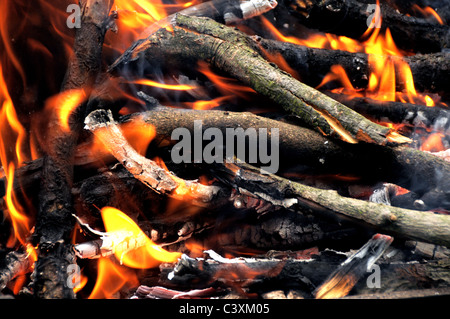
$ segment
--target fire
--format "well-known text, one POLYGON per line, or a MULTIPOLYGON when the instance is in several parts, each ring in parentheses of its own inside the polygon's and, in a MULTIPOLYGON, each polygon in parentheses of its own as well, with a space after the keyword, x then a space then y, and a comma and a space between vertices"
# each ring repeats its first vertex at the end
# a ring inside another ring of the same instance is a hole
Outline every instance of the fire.
POLYGON ((113 243, 114 247, 114 253, 121 265, 116 264, 111 260, 103 257, 99 259, 97 281, 88 299, 96 299, 113 298, 116 293, 124 286, 135 287, 139 284, 135 271, 129 268, 143 269, 155 267, 164 262, 176 262, 181 255, 181 253, 166 251, 151 241, 133 220, 120 210, 110 207, 104 207, 101 211, 102 217, 106 231, 110 234, 121 234, 120 238, 125 238, 129 241, 125 244, 122 242, 113 243))
POLYGON ((115 256, 126 266, 133 268, 143 269, 150 268, 157 266, 162 262, 175 262, 182 254, 175 252, 169 252, 163 249, 149 239, 139 227, 135 223, 131 218, 119 210, 111 207, 106 207, 101 210, 101 212, 105 228, 107 232, 127 232, 131 238, 132 238, 143 243, 141 247, 130 251, 120 245, 115 248, 115 256))
MULTIPOLYGON (((174 5, 166 5, 160 0, 115 0, 113 10, 117 11, 119 16, 117 23, 119 32, 118 35, 112 34, 107 34, 105 43, 114 50, 118 50, 123 51, 136 40, 145 36, 144 30, 157 23, 155 31, 159 28, 162 27, 170 28, 169 24, 164 20, 168 15, 167 9, 174 5)), ((194 2, 189 2, 180 6, 191 5, 194 2)))
POLYGON ((232 95, 227 95, 225 96, 221 96, 217 98, 210 100, 198 100, 194 102, 184 102, 183 104, 189 108, 196 110, 207 110, 220 106, 225 101, 233 97, 232 95))
POLYGON ((420 13, 422 15, 427 18, 429 17, 433 17, 439 24, 443 25, 445 24, 443 20, 434 9, 428 6, 429 7, 422 8, 417 5, 418 4, 413 4, 412 7, 413 11, 420 13))
POLYGON ((342 36, 338 36, 330 34, 315 34, 306 39, 301 39, 291 36, 285 36, 265 18, 261 17, 262 23, 274 36, 278 40, 314 48, 341 50, 355 53, 360 52, 368 54, 368 61, 371 72, 370 73, 367 86, 364 91, 355 89, 351 83, 343 67, 335 65, 331 68, 330 72, 319 85, 318 89, 331 81, 340 81, 344 88, 344 93, 357 97, 367 96, 373 99, 384 101, 396 101, 412 103, 421 103, 425 105, 433 106, 434 104, 430 96, 422 96, 416 92, 412 73, 408 64, 400 59, 407 54, 398 49, 393 39, 388 27, 383 35, 376 26, 381 25, 382 19, 380 11, 377 11, 371 24, 361 38, 367 40, 359 41, 342 36))
POLYGON ((123 133, 125 137, 132 147, 140 154, 144 156, 149 145, 156 135, 156 131, 154 126, 143 122, 138 125, 130 123, 125 123, 120 126, 123 133))
POLYGON ((316 293, 316 299, 334 299, 343 297, 347 295, 356 283, 357 279, 353 275, 349 274, 342 278, 334 278, 325 285, 321 287, 316 293))
POLYGON ((170 90, 192 90, 197 88, 197 86, 191 85, 182 84, 178 85, 162 83, 146 79, 139 79, 141 80, 132 81, 131 83, 149 86, 165 89, 170 90))
POLYGON ((129 286, 134 287, 138 286, 139 282, 135 273, 131 270, 113 263, 112 261, 106 258, 101 258, 98 262, 98 274, 96 283, 88 299, 112 299, 119 290, 126 285, 129 286))
POLYGON ((216 88, 224 95, 230 95, 230 94, 244 98, 246 98, 248 93, 256 93, 253 89, 247 86, 237 83, 237 81, 233 79, 217 75, 210 68, 206 62, 200 61, 199 63, 198 70, 202 73, 213 83, 214 83, 216 88))
POLYGON ((87 97, 83 89, 73 89, 58 94, 46 100, 46 108, 57 112, 61 127, 63 131, 68 132, 70 131, 69 118, 70 116, 75 110, 79 104, 86 100, 87 97))

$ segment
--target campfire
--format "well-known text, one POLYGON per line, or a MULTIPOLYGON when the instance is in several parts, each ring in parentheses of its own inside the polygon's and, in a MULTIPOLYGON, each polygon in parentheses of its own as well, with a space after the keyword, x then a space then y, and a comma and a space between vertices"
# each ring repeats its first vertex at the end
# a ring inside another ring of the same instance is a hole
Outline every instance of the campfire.
POLYGON ((0 69, 0 150, 2 181, 0 248, 0 298, 30 299, 249 299, 412 298, 450 294, 450 91, 450 3, 446 1, 359 0, 325 1, 295 0, 107 0, 0 1, 1 64, 0 69))

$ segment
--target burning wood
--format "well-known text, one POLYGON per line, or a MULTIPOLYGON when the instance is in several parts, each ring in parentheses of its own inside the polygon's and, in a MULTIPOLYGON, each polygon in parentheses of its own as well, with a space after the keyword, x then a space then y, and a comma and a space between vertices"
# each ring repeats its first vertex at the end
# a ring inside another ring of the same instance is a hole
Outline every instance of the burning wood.
MULTIPOLYGON (((342 140, 352 143, 362 141, 383 144, 388 142, 401 143, 406 143, 410 140, 393 131, 369 121, 346 107, 298 81, 271 65, 258 54, 249 44, 251 40, 247 39, 246 35, 238 31, 230 29, 225 29, 211 19, 193 19, 187 16, 178 15, 174 34, 161 30, 132 49, 132 57, 143 55, 148 56, 153 60, 158 57, 162 61, 170 57, 176 61, 179 56, 183 56, 187 59, 200 59, 208 61, 223 69, 280 105, 286 110, 295 114, 307 125, 327 135, 338 135, 342 140), (235 64, 239 61, 246 61, 241 64, 235 64), (179 27, 187 28, 190 32, 179 27), (187 46, 191 50, 184 50, 187 46), (219 52, 216 47, 222 48, 219 52), (258 75, 265 74, 264 78, 258 75), (229 39, 234 39, 233 44, 229 39), (229 57, 235 57, 232 61, 229 57)), ((130 62, 127 53, 124 58, 120 58, 115 64, 115 68, 130 62)))
POLYGON ((448 16, 437 14, 443 7, 421 0, 407 6, 399 0, 370 4, 365 1, 218 0, 186 3, 168 0, 83 0, 78 5, 38 0, 32 16, 21 2, 0 2, 1 65, 0 70, 0 157, 3 168, 0 207, 0 292, 39 298, 232 298, 287 298, 340 298, 347 295, 373 296, 372 285, 363 279, 378 259, 377 286, 381 292, 413 288, 402 296, 417 296, 417 287, 422 285, 447 294, 450 283, 448 264, 450 241, 450 188, 448 86, 448 16), (51 71, 30 60, 36 54, 51 71), (334 32, 324 35, 307 27, 334 32), (36 14, 44 12, 51 15, 36 20, 36 14), (238 30, 225 25, 243 23, 238 30))
POLYGON ((319 299, 339 298, 347 295, 353 287, 363 275, 371 270, 373 266, 392 242, 393 238, 389 236, 379 234, 375 234, 363 247, 341 264, 339 268, 319 287, 315 290, 314 295, 319 299))

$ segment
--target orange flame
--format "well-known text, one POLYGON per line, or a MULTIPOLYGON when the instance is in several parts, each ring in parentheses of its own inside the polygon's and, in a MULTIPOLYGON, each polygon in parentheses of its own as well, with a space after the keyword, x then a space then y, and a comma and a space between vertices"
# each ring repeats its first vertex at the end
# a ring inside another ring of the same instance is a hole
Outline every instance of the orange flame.
POLYGON ((46 104, 46 109, 52 110, 56 110, 60 122, 60 126, 64 132, 69 132, 70 130, 69 119, 70 115, 74 112, 78 105, 84 101, 87 97, 83 89, 74 89, 65 91, 47 99, 46 104))
POLYGON ((247 86, 238 83, 236 80, 229 78, 217 75, 211 70, 206 62, 200 61, 199 64, 198 70, 202 73, 213 83, 214 83, 216 88, 224 95, 230 95, 230 94, 242 97, 242 98, 246 98, 248 93, 256 93, 253 89, 247 86))
POLYGON ((96 283, 88 299, 112 299, 119 290, 126 285, 133 287, 138 286, 139 282, 135 273, 129 269, 125 268, 113 263, 112 261, 106 258, 100 258, 98 262, 98 274, 96 283))
POLYGON ((355 89, 351 83, 344 69, 340 66, 333 66, 328 75, 324 77, 318 88, 322 87, 331 81, 339 80, 342 84, 344 88, 344 92, 353 96, 366 96, 375 99, 385 101, 397 101, 413 103, 421 103, 432 106, 434 103, 429 96, 421 96, 416 91, 411 70, 408 64, 400 59, 390 57, 395 56, 401 57, 406 54, 397 48, 388 27, 383 35, 379 32, 382 29, 374 27, 382 22, 381 13, 378 9, 371 24, 361 38, 366 40, 362 42, 342 36, 338 36, 330 34, 315 34, 306 39, 301 39, 291 36, 285 36, 279 32, 266 18, 261 17, 262 23, 277 39, 282 41, 315 48, 338 50, 342 50, 350 52, 363 52, 369 55, 368 61, 371 71, 369 78, 368 85, 364 92, 355 89), (395 91, 398 86, 401 92, 395 91), (397 73, 398 79, 395 78, 397 73))
POLYGON ((192 90, 197 88, 197 86, 191 85, 182 84, 180 85, 169 84, 157 82, 147 79, 141 79, 135 81, 129 82, 131 83, 149 86, 165 89, 170 90, 192 90))
POLYGON ((419 7, 417 4, 413 4, 412 7, 413 10, 421 14, 425 17, 433 17, 439 24, 443 25, 445 24, 443 20, 434 9, 428 6, 424 8, 419 7))
POLYGON ((168 252, 157 245, 147 237, 131 218, 119 210, 111 207, 104 207, 101 212, 105 228, 107 232, 128 232, 131 238, 142 241, 143 245, 139 248, 128 251, 121 245, 115 248, 115 256, 120 260, 128 267, 142 269, 151 268, 157 266, 162 262, 176 262, 181 255, 179 252, 168 252))
POLYGON ((219 106, 225 101, 228 99, 232 98, 231 94, 226 96, 222 96, 211 100, 198 100, 194 102, 184 102, 183 104, 192 109, 197 110, 208 110, 219 106))

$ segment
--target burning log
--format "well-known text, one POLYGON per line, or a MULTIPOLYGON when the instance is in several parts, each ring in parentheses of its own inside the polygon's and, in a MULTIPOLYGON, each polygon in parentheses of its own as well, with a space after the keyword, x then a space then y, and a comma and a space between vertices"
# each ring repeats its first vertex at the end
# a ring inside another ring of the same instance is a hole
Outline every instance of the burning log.
POLYGON ((157 59, 163 61, 170 59, 175 61, 184 60, 204 60, 229 73, 281 106, 286 110, 295 114, 307 125, 327 135, 336 135, 347 142, 354 143, 361 141, 383 144, 390 142, 397 143, 406 143, 411 141, 388 128, 376 124, 328 97, 296 80, 289 75, 270 64, 259 55, 257 50, 253 49, 252 42, 246 35, 239 31, 224 27, 213 20, 177 15, 177 26, 173 34, 162 29, 150 37, 135 44, 111 66, 111 71, 142 56, 146 56, 151 61, 157 59))
POLYGON ((216 202, 220 202, 221 195, 218 187, 204 185, 196 181, 185 181, 175 176, 165 169, 160 167, 153 161, 139 154, 129 145, 116 122, 113 119, 111 111, 98 110, 91 113, 85 120, 86 128, 93 132, 103 142, 105 146, 136 178, 159 193, 165 193, 176 198, 182 198, 185 196, 199 205, 210 205, 216 202))
POLYGON ((438 121, 443 121, 445 122, 444 126, 439 127, 438 130, 446 130, 450 124, 450 111, 444 107, 430 107, 414 104, 398 102, 383 102, 365 97, 354 97, 343 94, 327 92, 324 93, 356 111, 374 120, 381 121, 389 120, 390 122, 414 125, 422 125, 428 128, 435 128, 438 121))
POLYGON ((32 265, 32 261, 29 257, 29 252, 21 252, 13 251, 8 253, 4 259, 4 264, 0 269, 0 291, 4 289, 9 282, 19 275, 25 273, 29 270, 32 265))
POLYGON ((392 237, 384 235, 376 234, 362 247, 358 251, 343 262, 330 276, 322 285, 315 290, 314 294, 316 298, 321 299, 339 298, 347 295, 354 286, 373 266, 393 241, 392 237))
MULTIPOLYGON (((354 174, 375 182, 391 182, 417 193, 419 198, 433 189, 440 190, 443 197, 447 193, 450 170, 448 163, 441 159, 431 154, 403 147, 384 147, 373 145, 354 145, 332 141, 313 131, 292 124, 263 117, 248 113, 227 112, 215 110, 204 111, 196 110, 184 110, 169 108, 157 108, 151 111, 129 115, 120 119, 120 123, 127 123, 138 127, 147 124, 154 126, 157 133, 156 140, 160 141, 164 140, 171 141, 171 134, 177 128, 182 127, 187 129, 194 134, 194 121, 202 121, 203 129, 214 127, 225 133, 227 128, 238 126, 246 130, 250 128, 269 130, 273 128, 279 128, 280 166, 299 164, 324 174, 354 174), (441 174, 434 175, 435 168, 441 174)), ((42 160, 37 160, 16 171, 14 189, 19 190, 21 185, 27 193, 37 187, 41 176, 42 160)), ((93 188, 98 187, 91 183, 88 187, 93 188)), ((119 177, 125 179, 126 177, 114 172, 119 177)), ((429 207, 433 207, 432 203, 427 203, 429 207)), ((91 161, 97 160, 91 157, 91 161)), ((441 200, 440 204, 446 202, 441 200)))
POLYGON ((284 5, 289 8, 293 8, 292 12, 297 16, 299 21, 307 27, 359 39, 366 31, 371 24, 374 27, 381 27, 382 31, 389 27, 396 44, 404 50, 427 53, 428 52, 439 52, 443 49, 448 48, 450 44, 450 38, 449 27, 423 19, 406 15, 399 12, 387 4, 383 3, 379 5, 379 11, 374 4, 363 3, 363 1, 351 0, 326 1, 290 0, 285 0, 284 5), (381 22, 380 13, 383 18, 383 22, 380 26, 381 22))
MULTIPOLYGON (((273 9, 277 6, 277 0, 265 0, 261 1, 253 0, 211 0, 192 6, 178 12, 178 14, 200 17, 207 17, 224 24, 233 24, 262 14, 273 9)), ((171 26, 176 15, 175 13, 149 26, 138 38, 146 38, 161 28, 171 26)))
MULTIPOLYGON (((345 71, 352 84, 356 88, 363 88, 367 87, 371 70, 369 66, 370 55, 363 53, 353 53, 345 51, 311 48, 304 46, 291 43, 272 40, 263 39, 256 37, 255 39, 264 50, 270 55, 281 54, 290 67, 295 70, 303 81, 312 86, 316 86, 320 84, 324 77, 330 70, 333 65, 340 65, 345 71)), ((422 92, 432 92, 437 93, 446 99, 448 93, 446 89, 450 84, 450 72, 449 53, 441 53, 419 54, 411 56, 398 57, 389 55, 389 59, 395 63, 404 62, 410 67, 416 89, 422 92)), ((396 84, 398 88, 404 87, 403 83, 399 80, 396 84)), ((402 79, 403 78, 396 73, 396 79, 402 79)))
POLYGON ((279 128, 280 165, 287 166, 294 164, 302 164, 320 172, 333 174, 339 172, 364 176, 370 180, 391 182, 422 195, 434 189, 442 191, 442 195, 447 196, 448 185, 446 180, 450 178, 450 167, 446 162, 430 154, 404 147, 385 147, 373 145, 353 145, 345 143, 338 143, 308 129, 291 124, 247 113, 228 112, 212 110, 207 111, 193 110, 180 110, 169 108, 158 108, 144 113, 139 113, 124 117, 122 121, 126 123, 136 123, 137 126, 140 121, 154 126, 159 137, 168 140, 175 128, 182 127, 194 133, 194 121, 201 120, 204 129, 215 127, 225 132, 227 127, 242 127, 245 131, 249 128, 262 129, 279 128), (436 169, 439 171, 438 175, 429 174, 436 169), (327 165, 325 166, 317 159, 322 159, 327 165), (439 174, 449 177, 441 178, 439 174), (373 168, 368 170, 367 166, 373 168))
MULTIPOLYGON (((84 114, 83 106, 79 106, 70 122, 70 127, 68 131, 61 125, 57 112, 53 112, 49 120, 49 133, 47 141, 48 149, 43 163, 42 180, 39 201, 39 209, 33 241, 39 245, 39 256, 35 269, 36 277, 34 282, 35 286, 35 296, 39 298, 74 298, 73 290, 66 285, 67 280, 67 267, 74 262, 74 254, 68 242, 73 226, 72 211, 72 196, 71 192, 73 176, 73 161, 75 146, 82 131, 82 123, 81 118, 84 114)), ((76 34, 74 46, 74 56, 70 61, 66 77, 62 86, 62 91, 71 94, 72 90, 84 90, 84 94, 89 95, 89 90, 93 85, 100 70, 103 39, 106 32, 112 25, 109 14, 113 1, 86 0, 81 2, 82 12, 81 25, 76 34)))
POLYGON ((304 210, 322 215, 327 215, 336 213, 341 216, 345 216, 372 226, 384 232, 400 235, 400 237, 413 238, 423 241, 441 245, 450 246, 450 228, 450 216, 445 214, 438 214, 428 211, 414 211, 340 196, 336 191, 319 189, 288 180, 272 174, 263 176, 254 168, 247 164, 238 164, 242 167, 228 165, 228 178, 233 187, 241 188, 255 196, 278 205, 279 201, 291 203, 292 208, 298 205, 304 210))

